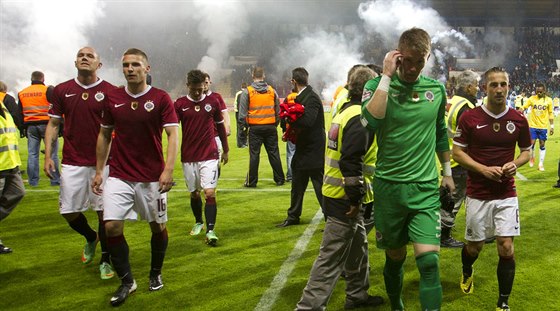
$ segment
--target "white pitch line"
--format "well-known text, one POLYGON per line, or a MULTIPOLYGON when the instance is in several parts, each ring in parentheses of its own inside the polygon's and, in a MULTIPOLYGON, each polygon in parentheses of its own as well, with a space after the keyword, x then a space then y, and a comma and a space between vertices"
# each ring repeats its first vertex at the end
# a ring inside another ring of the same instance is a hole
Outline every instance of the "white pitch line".
POLYGON ((323 214, 320 208, 302 235, 297 242, 289 256, 283 263, 279 271, 274 278, 266 292, 264 293, 254 311, 269 311, 275 303, 289 276, 295 267, 298 260, 306 249, 308 244, 317 228, 319 223, 323 218, 323 214))
POLYGON ((528 180, 525 176, 518 172, 516 172, 516 177, 523 181, 528 181, 528 180))
MULTIPOLYGON (((289 188, 283 188, 279 187, 277 188, 217 188, 218 192, 289 192, 292 190, 289 188)), ((59 192, 59 189, 26 189, 26 192, 32 193, 35 192, 59 192)), ((186 190, 185 186, 183 188, 177 188, 179 189, 174 188, 173 192, 186 190)), ((315 191, 312 189, 306 189, 306 193, 307 192, 315 191)))

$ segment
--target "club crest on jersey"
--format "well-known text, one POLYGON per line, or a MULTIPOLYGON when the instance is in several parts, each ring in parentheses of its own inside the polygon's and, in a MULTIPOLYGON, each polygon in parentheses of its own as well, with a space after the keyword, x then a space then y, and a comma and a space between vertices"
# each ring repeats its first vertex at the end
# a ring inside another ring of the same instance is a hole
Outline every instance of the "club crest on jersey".
POLYGON ((148 112, 152 111, 153 110, 155 106, 153 102, 154 101, 148 100, 144 105, 144 109, 148 112))
POLYGON ((138 107, 138 103, 137 101, 133 101, 132 103, 131 101, 131 108, 132 110, 136 110, 138 107))
POLYGON ((500 130, 500 123, 496 122, 494 123, 493 124, 493 129, 495 132, 499 132, 500 130))
POLYGON ((101 102, 104 98, 105 97, 103 93, 99 91, 99 92, 96 93, 94 97, 97 100, 95 101, 101 102))
POLYGON ((515 131, 516 127, 514 123, 510 121, 508 121, 506 125, 506 129, 508 133, 512 134, 515 131))
POLYGON ((424 95, 426 99, 430 101, 431 102, 433 102, 434 98, 434 93, 431 91, 426 91, 424 95))
POLYGON ((212 108, 210 104, 206 104, 204 108, 206 112, 210 112, 212 108))
POLYGON ((87 92, 83 92, 81 96, 83 100, 87 100, 89 98, 89 94, 87 92))
POLYGON ((200 110, 200 106, 198 105, 197 104, 194 108, 196 112, 199 112, 200 110))

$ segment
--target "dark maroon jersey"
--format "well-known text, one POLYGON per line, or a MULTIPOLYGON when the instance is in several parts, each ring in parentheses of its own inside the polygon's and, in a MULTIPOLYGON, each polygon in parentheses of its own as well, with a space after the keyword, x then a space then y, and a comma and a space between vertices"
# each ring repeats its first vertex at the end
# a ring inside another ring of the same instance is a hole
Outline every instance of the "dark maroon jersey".
POLYGON ((215 138, 214 126, 219 123, 223 123, 223 118, 217 101, 208 96, 204 96, 200 101, 196 102, 187 96, 179 98, 175 103, 175 109, 182 126, 181 162, 197 162, 215 159, 219 159, 219 153, 215 138))
MULTIPOLYGON (((220 112, 224 112, 223 111, 227 112, 227 107, 225 102, 222 97, 219 93, 211 92, 206 96, 217 101, 218 103, 219 108, 220 112)), ((219 136, 217 126, 215 123, 214 128, 214 132, 215 136, 219 136)))
POLYGON ((104 98, 109 91, 117 88, 109 83, 101 79, 90 85, 83 85, 76 79, 72 79, 57 85, 54 89, 53 98, 49 112, 49 116, 64 119, 64 130, 63 135, 64 141, 62 155, 62 163, 65 164, 79 166, 96 166, 96 143, 99 132, 104 98))
POLYGON ((120 88, 108 93, 105 99, 102 122, 101 126, 105 127, 114 128, 115 136, 111 145, 110 172, 109 176, 132 182, 157 182, 165 166, 162 150, 162 132, 164 127, 173 126, 178 126, 178 120, 173 107, 173 102, 167 93, 162 90, 149 86, 144 92, 135 95, 128 92, 127 88, 120 88))
MULTIPOLYGON (((465 148, 468 155, 477 162, 487 166, 502 166, 506 163, 514 160, 516 144, 522 150, 530 149, 531 143, 529 129, 527 120, 522 114, 515 110, 507 108, 502 114, 494 115, 483 106, 464 112, 460 119, 454 139, 454 144, 465 148)), ((485 200, 503 199, 516 196, 515 182, 513 177, 507 178, 503 176, 501 182, 496 182, 486 178, 482 175, 472 171, 468 171, 467 188, 467 195, 476 199, 485 200)))

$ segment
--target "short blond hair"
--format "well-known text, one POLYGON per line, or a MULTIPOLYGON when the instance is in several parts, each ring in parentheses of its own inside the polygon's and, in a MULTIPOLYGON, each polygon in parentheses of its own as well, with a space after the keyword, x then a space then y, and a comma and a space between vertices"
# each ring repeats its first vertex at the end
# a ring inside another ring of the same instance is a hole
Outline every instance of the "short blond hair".
POLYGON ((430 54, 431 48, 431 39, 428 33, 424 29, 414 27, 407 30, 401 34, 398 45, 398 49, 401 51, 407 49, 422 53, 424 55, 430 54))

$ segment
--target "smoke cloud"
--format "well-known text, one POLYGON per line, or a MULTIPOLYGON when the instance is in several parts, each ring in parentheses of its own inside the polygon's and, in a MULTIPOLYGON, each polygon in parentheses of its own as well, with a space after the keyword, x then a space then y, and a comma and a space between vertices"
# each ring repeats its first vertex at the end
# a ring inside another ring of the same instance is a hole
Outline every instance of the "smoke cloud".
POLYGON ((87 45, 88 39, 85 33, 96 26, 96 21, 103 16, 103 3, 96 0, 72 1, 54 1, 30 0, 28 1, 2 1, 0 5, 1 10, 0 23, 2 48, 0 50, 0 71, 2 75, 1 79, 7 83, 10 90, 20 90, 30 84, 31 73, 38 70, 45 72, 46 84, 56 84, 66 80, 75 75, 75 68, 73 64, 77 50, 82 46, 87 45))

